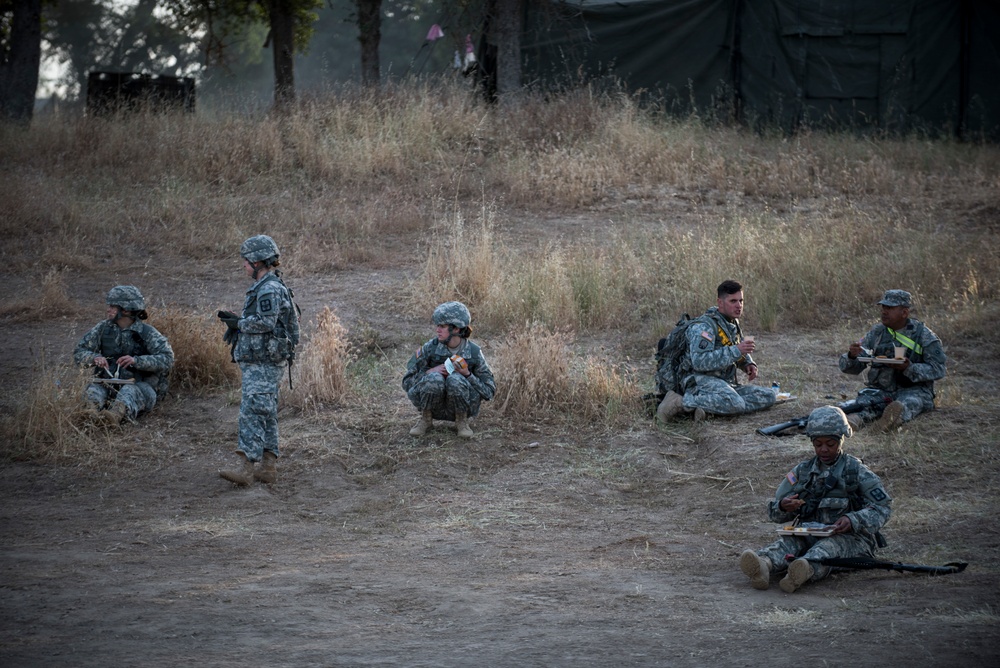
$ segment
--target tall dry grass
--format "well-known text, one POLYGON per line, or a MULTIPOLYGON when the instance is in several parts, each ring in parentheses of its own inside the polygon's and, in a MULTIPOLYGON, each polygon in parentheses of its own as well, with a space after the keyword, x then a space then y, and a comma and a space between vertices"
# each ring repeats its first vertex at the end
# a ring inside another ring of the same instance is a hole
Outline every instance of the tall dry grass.
POLYGON ((207 260, 230 254, 247 235, 267 228, 308 271, 360 263, 386 263, 385 239, 430 232, 438 201, 459 202, 467 210, 474 201, 503 201, 501 206, 538 212, 583 210, 608 204, 610 224, 624 224, 621 202, 641 203, 673 198, 706 208, 707 224, 719 225, 721 216, 707 210, 729 207, 727 218, 756 215, 740 206, 745 199, 770 207, 764 213, 790 225, 809 224, 830 205, 842 211, 874 212, 902 223, 904 232, 914 224, 935 226, 934 213, 923 205, 957 194, 976 193, 988 212, 1000 182, 1000 156, 996 147, 910 137, 873 140, 808 132, 792 137, 754 134, 741 129, 652 115, 627 96, 582 89, 544 97, 529 97, 517 108, 494 109, 454 82, 432 81, 361 92, 346 90, 304 103, 287 116, 133 116, 110 119, 40 119, 28 130, 0 126, 0 163, 18 166, 5 175, 5 216, 0 229, 11 238, 3 254, 16 265, 36 256, 89 265, 124 247, 144 257, 168 245, 186 257, 207 260), (892 210, 905 202, 912 210, 892 210))
POLYGON ((84 389, 91 375, 89 370, 52 364, 44 355, 38 359, 31 375, 31 382, 9 414, 0 421, 0 456, 6 459, 61 463, 89 461, 109 462, 117 458, 112 435, 109 431, 88 424, 82 398, 84 389))
POLYGON ((886 288, 901 287, 913 292, 922 316, 959 322, 980 321, 983 312, 991 312, 1000 279, 1000 252, 995 233, 972 235, 959 228, 944 228, 927 219, 912 219, 897 212, 861 208, 850 201, 832 202, 825 210, 791 215, 765 211, 753 214, 728 209, 702 226, 676 225, 660 221, 624 221, 583 238, 557 239, 540 248, 520 248, 495 232, 499 213, 482 208, 475 223, 467 224, 461 214, 451 214, 432 241, 422 278, 415 287, 439 300, 464 299, 473 308, 478 322, 493 331, 504 331, 513 323, 536 320, 552 327, 597 331, 615 327, 654 338, 670 327, 681 313, 698 313, 715 302, 716 285, 729 277, 745 284, 747 324, 761 330, 827 327, 848 317, 868 319, 874 316, 873 304, 886 288))
POLYGON ((160 312, 151 314, 150 322, 167 338, 174 352, 175 359, 170 378, 171 392, 201 392, 232 389, 239 386, 240 378, 238 365, 233 363, 229 347, 222 339, 225 328, 214 316, 195 313, 177 306, 171 306, 160 312))
POLYGON ((588 354, 580 355, 572 349, 573 339, 571 333, 550 330, 540 323, 529 323, 515 331, 497 346, 492 362, 499 391, 493 402, 500 414, 520 417, 556 414, 613 424, 634 419, 643 410, 634 369, 626 363, 599 358, 588 354))
POLYGON ((355 356, 347 331, 337 316, 328 306, 317 317, 316 324, 308 338, 301 345, 301 351, 297 354, 294 369, 295 382, 292 391, 283 398, 284 405, 299 410, 315 410, 323 406, 341 403, 350 393, 348 366, 355 356))

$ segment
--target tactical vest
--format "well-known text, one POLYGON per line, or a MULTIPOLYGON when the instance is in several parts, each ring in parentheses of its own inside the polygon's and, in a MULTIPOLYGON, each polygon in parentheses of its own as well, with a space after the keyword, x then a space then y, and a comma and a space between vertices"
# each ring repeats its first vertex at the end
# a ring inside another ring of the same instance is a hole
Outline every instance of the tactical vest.
POLYGON ((255 335, 264 337, 264 349, 263 353, 268 359, 259 361, 269 361, 277 364, 283 361, 293 361, 295 356, 295 349, 300 339, 299 315, 300 311, 294 300, 294 295, 291 289, 274 273, 269 273, 254 292, 248 298, 243 311, 243 318, 250 317, 258 313, 257 294, 268 281, 278 281, 287 292, 292 306, 287 312, 279 315, 273 332, 255 335))
MULTIPOLYGON (((114 367, 116 360, 123 356, 139 357, 150 354, 143 336, 147 325, 140 322, 137 330, 135 325, 128 331, 126 336, 119 336, 120 332, 126 332, 110 321, 104 321, 100 337, 100 347, 101 355, 108 359, 110 366, 114 367)), ((167 392, 169 371, 161 373, 140 371, 132 367, 128 368, 117 368, 117 377, 125 380, 134 378, 138 381, 145 382, 152 386, 156 393, 158 398, 162 398, 167 392)), ((95 367, 95 376, 104 373, 101 369, 95 367)))
POLYGON ((815 457, 809 462, 810 478, 806 480, 798 480, 791 491, 798 494, 800 498, 805 498, 806 503, 800 512, 800 518, 804 521, 827 521, 829 518, 820 518, 826 508, 829 513, 840 515, 860 509, 864 505, 863 498, 858 492, 859 486, 860 462, 855 458, 843 454, 841 460, 832 469, 828 469, 819 475, 812 475, 811 469, 815 467, 817 461, 815 457), (845 499, 847 503, 823 502, 828 499, 845 499))

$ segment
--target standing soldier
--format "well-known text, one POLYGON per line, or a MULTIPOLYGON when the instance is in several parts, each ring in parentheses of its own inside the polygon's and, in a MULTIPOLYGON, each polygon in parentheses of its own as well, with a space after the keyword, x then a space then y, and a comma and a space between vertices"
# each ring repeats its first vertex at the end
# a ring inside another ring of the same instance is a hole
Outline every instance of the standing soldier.
POLYGON ((491 400, 496 391, 495 380, 479 346, 469 340, 471 334, 469 310, 462 302, 452 301, 441 304, 434 310, 432 318, 436 335, 415 352, 409 361, 402 385, 412 403, 421 413, 421 420, 408 432, 414 436, 422 436, 433 426, 433 419, 454 420, 458 436, 470 439, 474 434, 468 423, 468 419, 478 414, 481 400, 491 400))
POLYGON ((240 486, 248 486, 255 480, 272 484, 276 479, 275 462, 280 455, 278 441, 277 407, 279 386, 287 361, 290 370, 299 336, 298 314, 292 300, 292 294, 280 278, 278 246, 268 235, 257 235, 244 241, 240 250, 245 274, 255 282, 247 292, 241 317, 226 311, 219 311, 219 318, 229 326, 224 340, 233 344, 233 357, 241 368, 242 384, 237 455, 240 465, 236 471, 220 471, 220 476, 240 486), (262 461, 261 467, 255 470, 255 464, 262 461))
POLYGON ((74 352, 74 361, 81 366, 93 366, 98 380, 87 385, 85 398, 90 409, 98 421, 108 426, 118 425, 124 420, 134 421, 139 414, 150 410, 167 393, 169 372, 173 365, 174 355, 167 339, 152 326, 144 322, 148 317, 143 296, 136 286, 120 285, 112 288, 107 295, 107 319, 99 323, 80 339, 74 352))

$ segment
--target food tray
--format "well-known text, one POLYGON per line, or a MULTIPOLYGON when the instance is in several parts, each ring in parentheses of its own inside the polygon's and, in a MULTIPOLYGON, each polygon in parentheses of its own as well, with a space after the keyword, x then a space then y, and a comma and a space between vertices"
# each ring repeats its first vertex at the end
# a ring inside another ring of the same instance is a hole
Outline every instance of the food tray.
POLYGON ((854 359, 861 362, 882 364, 890 366, 900 366, 906 363, 907 359, 903 358, 868 357, 860 356, 854 359))

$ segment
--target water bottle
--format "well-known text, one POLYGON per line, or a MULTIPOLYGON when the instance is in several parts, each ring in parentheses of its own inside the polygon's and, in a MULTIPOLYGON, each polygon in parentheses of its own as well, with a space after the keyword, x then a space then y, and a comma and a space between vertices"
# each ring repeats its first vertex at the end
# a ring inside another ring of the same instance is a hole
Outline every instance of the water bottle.
POLYGON ((774 394, 776 398, 780 392, 780 385, 779 383, 775 381, 776 382, 772 382, 771 389, 774 394))

